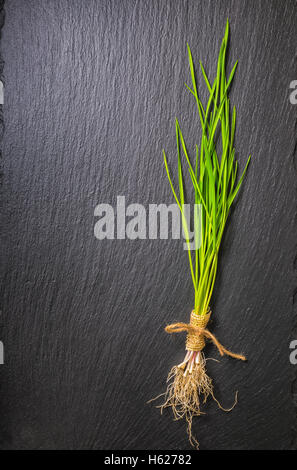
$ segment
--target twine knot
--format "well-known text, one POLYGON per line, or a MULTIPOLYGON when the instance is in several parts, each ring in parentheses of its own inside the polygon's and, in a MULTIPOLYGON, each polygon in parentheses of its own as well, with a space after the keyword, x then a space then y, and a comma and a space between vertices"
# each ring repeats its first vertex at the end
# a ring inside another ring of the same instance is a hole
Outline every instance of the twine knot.
POLYGON ((217 339, 206 327, 209 321, 211 313, 210 311, 203 315, 199 315, 192 311, 189 324, 180 322, 172 324, 166 326, 165 331, 170 334, 177 333, 185 331, 188 333, 187 338, 186 345, 186 349, 192 351, 201 351, 205 346, 205 340, 206 338, 210 339, 217 348, 221 356, 226 355, 241 360, 245 361, 246 359, 244 355, 234 353, 225 348, 217 339))

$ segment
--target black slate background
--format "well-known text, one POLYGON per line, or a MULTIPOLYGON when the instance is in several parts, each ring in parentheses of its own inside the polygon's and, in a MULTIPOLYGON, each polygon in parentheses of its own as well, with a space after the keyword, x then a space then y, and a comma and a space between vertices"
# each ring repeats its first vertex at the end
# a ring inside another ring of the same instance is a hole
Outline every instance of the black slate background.
MULTIPOLYGON (((239 390, 239 404, 230 415, 219 411, 212 402, 207 407, 207 416, 195 421, 195 430, 203 449, 287 449, 296 443, 296 411, 293 406, 292 385, 296 369, 289 362, 289 343, 294 322, 292 300, 295 283, 293 264, 296 249, 296 197, 294 158, 296 109, 289 101, 289 83, 296 78, 296 43, 297 5, 295 1, 208 1, 6 0, 6 17, 1 39, 5 82, 2 206, 3 258, 1 336, 5 346, 5 365, 0 368, 1 390, 0 448, 11 449, 189 449, 184 422, 173 423, 170 413, 161 414, 145 401, 163 391, 168 370, 183 357, 184 336, 168 337, 163 329, 168 321, 187 320, 194 301, 186 255, 179 240, 97 240, 93 235, 95 206, 102 202, 116 204, 116 195, 126 195, 126 203, 173 203, 160 152, 164 145, 172 168, 176 168, 174 118, 178 115, 190 149, 200 139, 195 104, 182 83, 189 81, 186 42, 190 43, 196 64, 200 58, 212 79, 227 16, 231 22, 229 65, 240 59, 230 99, 238 109, 237 156, 241 170, 250 152, 254 158, 226 231, 213 304, 213 330, 224 345, 249 356, 247 364, 224 358, 218 363, 209 360, 208 369, 214 380, 217 395, 227 407, 232 403, 235 390, 239 390)), ((211 344, 207 349, 208 356, 218 357, 211 344)), ((202 98, 207 95, 200 76, 202 98)))

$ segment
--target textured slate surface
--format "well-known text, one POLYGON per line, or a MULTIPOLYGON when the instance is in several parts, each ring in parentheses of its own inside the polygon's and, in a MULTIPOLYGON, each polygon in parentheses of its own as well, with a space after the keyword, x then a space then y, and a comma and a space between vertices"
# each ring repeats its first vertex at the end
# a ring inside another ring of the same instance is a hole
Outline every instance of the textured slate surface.
MULTIPOLYGON (((126 203, 173 203, 162 162, 161 147, 166 147, 172 169, 175 163, 174 118, 179 116, 190 149, 198 141, 199 129, 194 103, 182 84, 189 79, 185 42, 189 42, 196 60, 201 59, 213 79, 219 46, 227 16, 231 26, 229 66, 238 58, 239 66, 230 99, 238 108, 237 155, 241 169, 249 153, 253 155, 252 165, 226 231, 213 303, 214 317, 212 328, 222 342, 236 352, 244 351, 250 360, 245 364, 228 359, 208 363, 218 397, 227 405, 232 403, 234 390, 239 390, 239 404, 231 414, 221 413, 214 404, 207 405, 207 416, 195 421, 195 430, 203 449, 283 449, 292 447, 296 417, 292 399, 292 383, 295 370, 289 363, 289 345, 293 323, 292 295, 295 283, 292 265, 296 248, 295 189, 296 174, 293 165, 296 108, 289 103, 289 82, 296 78, 296 33, 297 11, 295 1, 149 1, 7 0, 5 25, 2 36, 2 53, 5 63, 5 133, 3 141, 3 267, 1 335, 6 351, 5 365, 1 367, 1 408, 0 443, 2 449, 189 449, 184 422, 174 423, 169 412, 163 416, 145 401, 164 390, 167 371, 183 356, 183 336, 168 337, 162 329, 168 321, 187 320, 194 301, 185 253, 178 240, 99 241, 93 236, 95 205, 103 202, 115 204, 117 195, 126 195, 126 203)), ((208 356, 218 357, 212 346, 207 347, 208 356)))

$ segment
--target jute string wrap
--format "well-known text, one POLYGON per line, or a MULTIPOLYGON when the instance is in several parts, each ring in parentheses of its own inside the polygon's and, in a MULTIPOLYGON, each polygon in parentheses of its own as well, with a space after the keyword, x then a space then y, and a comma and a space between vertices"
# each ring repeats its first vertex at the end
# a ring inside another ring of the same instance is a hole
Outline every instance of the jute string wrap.
MULTIPOLYGON (((203 334, 198 334, 194 331, 189 331, 187 337, 186 345, 186 349, 190 351, 202 351, 205 346, 205 338, 203 334)), ((190 318, 190 325, 200 328, 205 329, 208 323, 210 318, 211 312, 210 312, 205 315, 198 315, 192 310, 190 318)))
POLYGON ((189 324, 180 322, 176 323, 166 326, 165 331, 170 334, 175 333, 183 332, 184 331, 188 333, 186 345, 186 349, 192 351, 201 351, 205 346, 205 340, 206 338, 210 339, 217 348, 221 356, 225 355, 241 360, 245 361, 246 357, 240 354, 236 354, 226 349, 217 339, 206 327, 210 318, 211 312, 204 315, 198 315, 192 310, 189 324))

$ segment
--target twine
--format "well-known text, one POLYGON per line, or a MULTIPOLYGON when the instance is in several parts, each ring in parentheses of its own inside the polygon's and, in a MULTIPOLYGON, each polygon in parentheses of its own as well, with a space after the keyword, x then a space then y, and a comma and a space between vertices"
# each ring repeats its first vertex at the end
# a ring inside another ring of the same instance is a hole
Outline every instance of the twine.
POLYGON ((165 331, 170 334, 177 333, 185 331, 188 333, 186 345, 186 349, 192 351, 201 351, 205 346, 205 340, 206 338, 210 339, 217 348, 221 356, 226 355, 241 360, 245 361, 246 360, 245 356, 238 354, 233 353, 224 347, 217 339, 206 327, 210 317, 211 312, 204 315, 198 315, 192 310, 189 324, 180 322, 172 324, 166 326, 165 331))
MULTIPOLYGON (((205 338, 203 334, 198 334, 194 332, 189 331, 187 337, 186 345, 186 349, 192 351, 201 351, 205 346, 205 338)), ((205 329, 209 321, 211 312, 204 315, 200 315, 196 314, 194 310, 192 310, 190 318, 190 325, 196 327, 205 329)))

